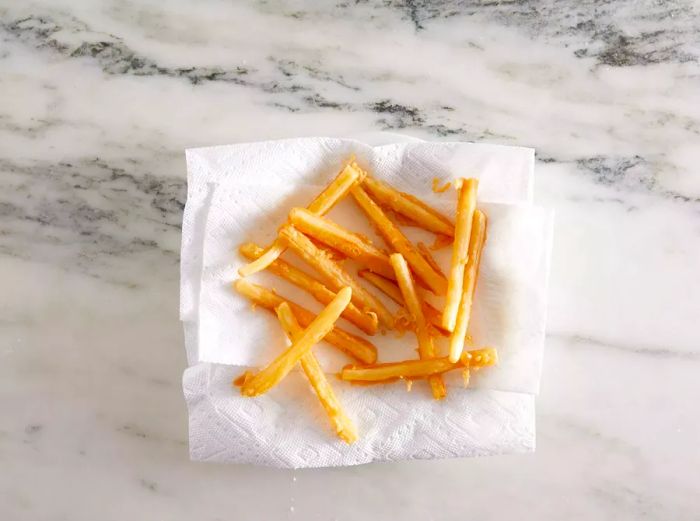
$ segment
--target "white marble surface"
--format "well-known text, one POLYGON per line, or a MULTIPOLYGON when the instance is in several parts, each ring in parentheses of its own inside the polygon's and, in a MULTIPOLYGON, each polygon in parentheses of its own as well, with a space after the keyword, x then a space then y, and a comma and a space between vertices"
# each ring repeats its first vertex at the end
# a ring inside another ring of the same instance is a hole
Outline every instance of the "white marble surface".
POLYGON ((42 2, 0 0, 0 371, 0 518, 6 520, 237 519, 353 520, 393 516, 404 519, 611 519, 691 520, 700 518, 700 407, 700 345, 697 320, 700 315, 700 19, 694 1, 546 2, 393 1, 321 2, 197 2, 62 1, 42 2), (297 135, 341 135, 369 129, 392 129, 431 139, 456 139, 533 146, 538 149, 536 202, 557 208, 549 329, 542 393, 538 401, 538 449, 535 455, 395 464, 301 472, 191 463, 187 459, 185 410, 179 383, 185 360, 177 314, 179 228, 184 198, 184 147, 297 135))

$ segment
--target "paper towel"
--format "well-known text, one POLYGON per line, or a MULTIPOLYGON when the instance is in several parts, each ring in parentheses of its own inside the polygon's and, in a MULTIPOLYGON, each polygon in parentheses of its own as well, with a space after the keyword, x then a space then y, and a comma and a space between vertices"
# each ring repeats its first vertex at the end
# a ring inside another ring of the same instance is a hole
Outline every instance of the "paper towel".
MULTIPOLYGON (((513 203, 531 200, 532 150, 456 143, 396 144, 372 148, 355 141, 327 139, 303 139, 188 150, 188 200, 183 224, 181 316, 184 322, 189 364, 203 361, 256 365, 270 360, 253 356, 252 346, 279 345, 283 340, 264 312, 251 313, 247 305, 241 313, 229 299, 239 299, 228 286, 238 265, 234 247, 246 239, 268 241, 292 204, 304 205, 333 175, 351 152, 376 175, 389 180, 400 188, 423 195, 438 207, 452 204, 453 196, 434 196, 428 189, 433 176, 443 180, 471 174, 481 178, 480 198, 513 203), (233 323, 238 314, 243 321, 233 323)), ((417 390, 408 399, 405 390, 390 387, 338 389, 347 408, 358 417, 363 438, 349 452, 323 426, 323 417, 306 423, 292 421, 300 412, 300 399, 288 395, 289 386, 309 391, 300 375, 291 375, 283 386, 260 399, 244 399, 230 391, 230 377, 242 369, 201 363, 186 371, 183 382, 190 413, 191 454, 194 459, 250 462, 293 467, 353 464, 372 460, 511 452, 534 449, 534 398, 531 394, 453 389, 449 401, 438 404, 417 390), (406 425, 395 433, 384 411, 373 426, 359 420, 368 411, 398 410, 406 425), (382 440, 401 439, 396 450, 389 450, 382 440), (502 428, 487 432, 486 417, 502 428), (448 435, 450 424, 460 436, 448 435), (279 447, 290 448, 281 457, 279 447)), ((507 300, 496 315, 474 309, 475 317, 483 315, 483 337, 514 348, 496 372, 485 371, 475 384, 489 389, 519 389, 533 394, 537 389, 544 322, 544 305, 551 215, 539 209, 480 204, 490 216, 489 241, 484 256, 476 306, 483 301, 485 310, 498 303, 498 294, 509 288, 507 300), (530 307, 531 315, 516 312, 530 307), (520 356, 529 349, 533 356, 520 356)), ((357 222, 358 214, 341 214, 332 218, 357 222)), ((413 356, 403 340, 399 358, 413 356)), ((294 291, 285 293, 302 301, 294 291)), ((311 402, 303 407, 315 411, 311 402)))
POLYGON ((185 370, 183 385, 189 411, 190 453, 193 460, 256 464, 288 468, 300 468, 353 465, 375 461, 461 457, 529 452, 535 450, 535 398, 532 394, 452 388, 444 401, 433 400, 427 388, 416 383, 410 392, 400 383, 377 387, 357 387, 339 384, 334 385, 338 397, 358 428, 361 437, 350 447, 335 436, 317 398, 301 374, 291 374, 274 390, 255 399, 245 398, 231 391, 231 379, 240 372, 238 368, 213 364, 200 364, 185 370))

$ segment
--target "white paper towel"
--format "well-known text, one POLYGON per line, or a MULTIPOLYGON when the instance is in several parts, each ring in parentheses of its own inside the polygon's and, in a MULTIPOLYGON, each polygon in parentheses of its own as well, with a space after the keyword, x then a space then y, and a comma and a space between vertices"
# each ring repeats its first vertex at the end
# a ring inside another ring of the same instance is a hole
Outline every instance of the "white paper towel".
POLYGON ((301 374, 291 374, 274 390, 255 399, 245 398, 231 391, 231 379, 239 373, 237 368, 212 364, 200 364, 185 370, 183 385, 190 416, 190 453, 193 460, 254 464, 291 468, 355 465, 375 461, 461 457, 528 452, 535 449, 535 398, 532 394, 479 390, 451 389, 445 401, 436 401, 417 381, 410 393, 402 383, 376 387, 356 387, 338 384, 334 388, 345 409, 359 430, 360 439, 350 447, 336 437, 315 395, 301 374))
MULTIPOLYGON (((249 305, 231 291, 230 286, 240 261, 234 247, 248 239, 266 244, 292 205, 305 205, 334 174, 351 153, 374 174, 405 190, 422 195, 436 206, 453 213, 454 195, 433 195, 429 190, 433 176, 445 180, 464 175, 480 177, 480 204, 489 216, 489 237, 484 255, 475 308, 475 336, 498 346, 502 361, 497 371, 483 371, 473 384, 488 389, 517 390, 523 393, 452 389, 447 402, 433 402, 418 388, 408 396, 402 387, 350 388, 342 384, 336 386, 345 406, 358 422, 362 439, 350 449, 331 436, 318 405, 299 397, 309 390, 301 375, 291 375, 281 387, 258 399, 244 399, 230 390, 230 378, 242 369, 202 362, 186 371, 183 382, 190 413, 191 454, 194 459, 249 462, 294 467, 353 464, 382 459, 460 456, 528 450, 534 449, 534 395, 538 387, 544 329, 546 276, 548 269, 551 214, 522 205, 531 199, 533 151, 527 149, 455 143, 444 144, 428 143, 395 144, 372 148, 356 141, 332 139, 303 139, 188 150, 188 198, 183 225, 181 310, 190 365, 205 361, 241 365, 264 365, 284 341, 272 317, 263 312, 251 313, 249 305), (320 412, 322 417, 300 422, 310 411, 320 412), (522 204, 515 206, 481 203, 488 200, 522 204), (392 421, 385 411, 396 411, 402 422, 392 421), (371 423, 361 421, 369 414, 371 423), (397 446, 389 448, 391 438, 397 446)), ((382 359, 414 357, 409 334, 400 341, 379 338, 382 359), (384 352, 384 345, 391 344, 392 353, 384 352)), ((347 200, 345 209, 335 210, 331 217, 356 229, 363 219, 347 200)), ((332 348, 316 349, 326 368, 333 370, 341 359, 332 357, 332 348)), ((312 306, 299 292, 276 280, 274 286, 302 303, 312 306)))

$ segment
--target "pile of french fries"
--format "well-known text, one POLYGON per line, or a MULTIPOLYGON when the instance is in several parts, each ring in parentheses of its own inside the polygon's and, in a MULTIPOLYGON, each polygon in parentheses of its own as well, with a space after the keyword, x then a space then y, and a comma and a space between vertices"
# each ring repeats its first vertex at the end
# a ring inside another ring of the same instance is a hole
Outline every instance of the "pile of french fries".
MULTIPOLYGON (((478 179, 457 179, 457 210, 454 222, 411 194, 404 193, 372 177, 351 158, 332 182, 305 208, 292 208, 273 243, 265 249, 254 243, 241 244, 240 253, 251 262, 238 270, 241 277, 233 283, 234 288, 254 304, 275 314, 289 341, 288 348, 257 373, 247 371, 233 382, 244 396, 253 397, 267 392, 281 381, 299 363, 339 437, 347 443, 356 442, 358 434, 354 424, 344 411, 312 350, 313 346, 323 340, 355 360, 338 375, 341 380, 356 384, 374 384, 406 380, 409 391, 413 380, 427 380, 434 399, 444 399, 447 394, 443 373, 461 369, 466 386, 471 372, 498 363, 496 350, 490 347, 474 349, 468 332, 481 255, 486 239, 486 217, 476 206, 478 179), (371 336, 392 330, 413 332, 417 338, 418 359, 378 364, 376 346, 364 337, 341 328, 336 324, 341 317, 362 333, 371 336), (323 216, 349 194, 384 241, 388 250, 377 247, 367 238, 343 227, 323 216), (246 277, 265 269, 306 291, 326 308, 316 314, 267 288, 250 282, 246 277), (422 243, 415 244, 401 231, 399 224, 419 227, 437 235, 432 249, 453 245, 449 274, 445 275, 433 258, 430 249, 422 243), (359 282, 359 276, 400 306, 393 314, 379 298, 359 282), (313 276, 280 258, 285 251, 294 254, 315 271, 313 276), (440 336, 449 339, 449 356, 440 356, 435 343, 440 336), (443 309, 439 310, 425 299, 426 291, 444 299, 443 309), (355 276, 345 268, 344 259, 351 259, 360 267, 355 276)), ((434 181, 432 190, 442 194, 450 185, 440 186, 434 181)))

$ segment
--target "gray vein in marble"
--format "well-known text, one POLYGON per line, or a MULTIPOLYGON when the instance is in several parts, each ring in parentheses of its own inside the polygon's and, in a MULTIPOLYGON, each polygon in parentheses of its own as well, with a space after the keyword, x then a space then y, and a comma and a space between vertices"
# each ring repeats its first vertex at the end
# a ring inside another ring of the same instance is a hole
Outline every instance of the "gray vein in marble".
MULTIPOLYGON (((576 158, 572 160, 562 159, 548 155, 537 154, 537 161, 544 164, 573 164, 580 172, 584 173, 596 184, 612 188, 627 193, 639 192, 646 193, 672 201, 681 203, 700 204, 700 197, 692 197, 675 190, 670 190, 661 186, 657 177, 659 173, 670 170, 672 166, 659 159, 646 158, 638 154, 628 156, 600 155, 576 158)), ((606 198, 597 200, 600 202, 611 202, 626 203, 620 198, 606 198)))
POLYGON ((25 433, 29 435, 33 435, 39 433, 43 428, 43 426, 39 424, 30 424, 25 427, 25 433))
POLYGON ((596 1, 558 0, 541 1, 537 0, 449 0, 437 2, 430 0, 360 0, 356 2, 342 2, 341 7, 352 10, 358 4, 395 9, 418 31, 430 31, 433 22, 458 17, 467 17, 496 22, 506 26, 515 26, 533 38, 573 49, 574 56, 580 58, 593 57, 598 64, 616 67, 641 66, 659 63, 697 62, 700 55, 700 20, 695 3, 689 0, 677 0, 660 2, 651 0, 596 1), (661 23, 671 18, 675 23, 661 23))
POLYGON ((695 362, 700 361, 700 352, 691 352, 675 349, 665 346, 653 346, 633 345, 617 342, 611 342, 602 340, 588 335, 570 334, 548 333, 547 338, 566 343, 567 348, 572 347, 590 347, 606 349, 610 349, 621 352, 653 358, 662 359, 679 359, 691 362, 695 362))
POLYGON ((139 481, 140 485, 147 490, 151 492, 156 493, 160 490, 159 489, 157 482, 141 478, 139 481))
POLYGON ((132 261, 137 264, 154 255, 153 261, 172 266, 172 275, 176 275, 179 253, 176 248, 179 238, 181 217, 185 198, 185 181, 177 178, 158 178, 133 165, 128 170, 95 158, 55 164, 40 162, 16 163, 0 159, 0 170, 3 174, 3 194, 0 198, 0 252, 15 257, 56 264, 64 268, 118 283, 133 284, 133 278, 123 271, 132 261), (46 247, 50 247, 51 254, 47 256, 46 247))
POLYGON ((342 87, 350 92, 358 91, 359 87, 351 84, 341 75, 332 73, 308 64, 299 64, 292 60, 269 57, 269 61, 275 64, 280 75, 279 79, 264 79, 255 68, 240 66, 230 69, 215 67, 166 67, 134 51, 115 35, 94 32, 83 22, 74 18, 54 14, 29 17, 8 21, 0 25, 4 31, 24 44, 34 48, 52 50, 66 59, 88 58, 92 60, 108 75, 161 76, 187 80, 194 85, 206 82, 223 82, 260 90, 270 94, 284 93, 295 94, 300 106, 273 101, 267 104, 292 112, 313 108, 347 111, 369 111, 378 115, 377 125, 384 130, 415 128, 424 128, 439 136, 457 136, 463 139, 481 140, 487 137, 500 137, 508 140, 513 137, 492 133, 488 130, 480 133, 469 131, 465 126, 441 121, 439 112, 452 112, 454 108, 447 106, 439 106, 433 111, 403 104, 385 98, 363 102, 330 99, 316 90, 314 83, 331 83, 342 87), (77 46, 64 44, 59 37, 64 31, 79 35, 84 41, 77 46), (306 83, 305 78, 314 80, 306 83))
MULTIPOLYGON (((6 22, 3 26, 6 32, 25 44, 37 48, 49 48, 67 59, 90 58, 106 73, 112 75, 162 76, 185 80, 195 85, 205 82, 225 82, 270 93, 284 93, 292 95, 284 100, 270 100, 265 102, 270 106, 294 113, 315 109, 348 112, 370 112, 377 115, 376 125, 385 130, 420 129, 441 137, 478 141, 496 139, 502 142, 512 141, 515 137, 485 129, 479 131, 466 126, 449 115, 454 109, 446 105, 418 107, 385 98, 363 101, 354 100, 341 94, 334 99, 317 91, 319 84, 332 83, 351 93, 357 92, 359 87, 348 82, 342 74, 323 70, 321 64, 302 64, 290 59, 267 57, 276 67, 280 78, 268 78, 254 68, 239 66, 232 69, 190 66, 184 67, 166 67, 130 49, 119 37, 109 34, 94 33, 86 24, 77 19, 56 14, 52 16, 34 16, 6 22), (83 42, 72 46, 65 45, 57 35, 61 30, 77 34, 83 42)), ((615 157, 606 156, 577 157, 562 159, 547 156, 547 150, 542 162, 573 162, 580 171, 587 173, 594 182, 617 189, 630 189, 648 192, 674 201, 698 204, 700 199, 662 188, 657 181, 656 174, 667 166, 661 158, 645 157, 639 154, 615 157)), ((405 6, 421 20, 432 20, 444 16, 445 6, 435 7, 422 2, 414 2, 405 6)), ((27 135, 58 125, 59 121, 37 121, 33 127, 24 130, 27 135)), ((476 7, 468 2, 452 2, 453 13, 463 15, 476 7)), ((688 117, 685 124, 690 132, 696 126, 696 122, 688 117)), ((14 130, 15 125, 11 120, 4 124, 8 130, 14 130)), ((489 4, 481 13, 490 11, 493 5, 489 4)), ((548 10, 535 11, 539 16, 548 10)), ((677 118, 681 116, 671 114, 667 117, 677 118)), ((0 127, 5 117, 0 115, 0 127)), ((519 6, 529 2, 518 2, 519 6)))
MULTIPOLYGON (((57 20, 50 16, 31 16, 2 24, 2 28, 7 32, 26 44, 32 45, 38 48, 49 48, 66 57, 74 58, 85 57, 93 58, 107 74, 123 74, 141 76, 170 76, 183 78, 195 84, 205 81, 223 81, 245 85, 249 83, 243 78, 251 71, 247 68, 239 67, 229 70, 218 68, 196 67, 174 68, 159 66, 155 61, 137 54, 127 46, 115 35, 92 32, 86 24, 72 17, 67 17, 57 20), (85 41, 77 47, 70 46, 60 41, 55 35, 62 31, 100 37, 99 41, 85 41)), ((275 87, 270 84, 269 89, 274 92, 275 87)))
POLYGON ((178 446, 184 446, 188 444, 185 440, 173 439, 154 434, 146 431, 135 424, 129 423, 122 425, 115 430, 130 437, 155 443, 161 443, 166 442, 178 446))

